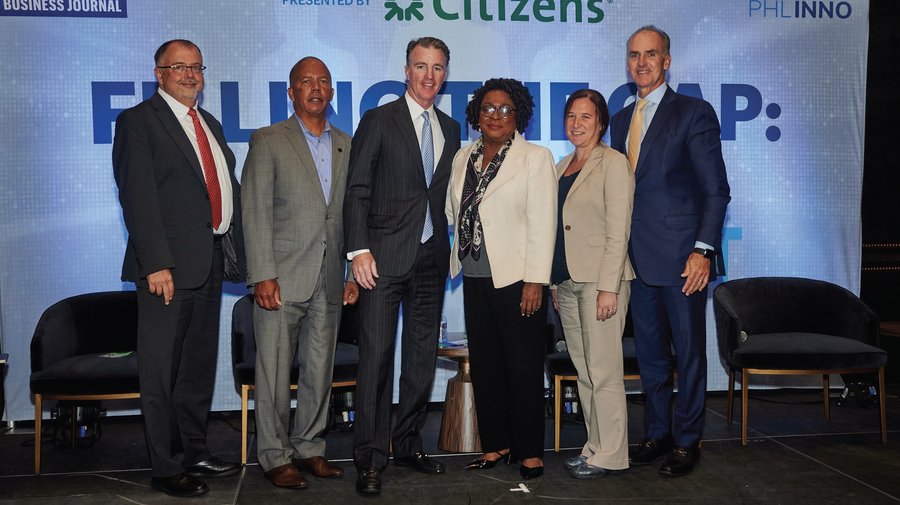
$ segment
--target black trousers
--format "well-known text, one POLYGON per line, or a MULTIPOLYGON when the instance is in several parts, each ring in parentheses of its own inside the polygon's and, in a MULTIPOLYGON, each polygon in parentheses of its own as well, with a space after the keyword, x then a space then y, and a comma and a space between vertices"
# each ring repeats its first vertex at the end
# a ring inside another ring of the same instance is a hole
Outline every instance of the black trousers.
POLYGON ((354 463, 361 472, 370 467, 385 469, 389 456, 389 438, 393 440, 393 455, 397 457, 409 456, 423 451, 420 433, 425 421, 425 410, 433 382, 441 312, 443 304, 445 277, 441 275, 436 262, 434 240, 430 240, 419 247, 414 265, 410 272, 402 276, 380 275, 373 290, 360 289, 359 305, 360 329, 360 359, 356 392, 356 423, 354 427, 354 463), (394 357, 398 321, 401 304, 403 308, 403 319, 399 402, 396 420, 391 430, 394 357))
POLYGON ((546 289, 542 295, 542 308, 530 316, 521 316, 520 305, 523 285, 521 281, 502 288, 494 288, 491 278, 464 277, 463 285, 465 318, 479 433, 484 453, 509 448, 514 458, 542 457, 544 446, 544 364, 546 352, 546 328, 547 316, 546 289))
POLYGON ((210 275, 205 284, 195 289, 179 289, 176 279, 174 296, 169 305, 165 305, 162 296, 156 297, 145 287, 137 287, 138 318, 137 350, 142 409, 153 477, 168 477, 184 472, 186 467, 210 457, 207 445, 207 423, 213 395, 217 357, 223 271, 223 256, 220 241, 216 241, 210 275))

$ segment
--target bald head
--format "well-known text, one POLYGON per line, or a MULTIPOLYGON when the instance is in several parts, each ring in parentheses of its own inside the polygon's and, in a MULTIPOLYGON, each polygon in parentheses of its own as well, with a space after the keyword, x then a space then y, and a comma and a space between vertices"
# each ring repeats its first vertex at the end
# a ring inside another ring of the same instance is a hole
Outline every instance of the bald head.
POLYGON ((301 70, 305 64, 316 62, 324 67, 330 82, 331 78, 330 71, 322 60, 313 56, 306 56, 298 61, 292 68, 289 75, 289 86, 293 87, 299 80, 302 74, 301 70))

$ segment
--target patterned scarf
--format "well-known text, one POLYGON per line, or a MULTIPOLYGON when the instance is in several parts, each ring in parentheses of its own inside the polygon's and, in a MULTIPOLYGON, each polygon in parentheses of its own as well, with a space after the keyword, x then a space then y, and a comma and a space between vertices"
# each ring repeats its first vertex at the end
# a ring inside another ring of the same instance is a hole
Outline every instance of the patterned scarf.
POLYGON ((493 158, 484 170, 476 170, 476 161, 482 154, 484 150, 483 139, 479 137, 468 160, 460 206, 457 232, 459 239, 458 259, 462 260, 469 253, 476 262, 480 258, 483 241, 483 232, 479 210, 480 203, 489 184, 496 175, 510 148, 514 137, 511 137, 493 158))

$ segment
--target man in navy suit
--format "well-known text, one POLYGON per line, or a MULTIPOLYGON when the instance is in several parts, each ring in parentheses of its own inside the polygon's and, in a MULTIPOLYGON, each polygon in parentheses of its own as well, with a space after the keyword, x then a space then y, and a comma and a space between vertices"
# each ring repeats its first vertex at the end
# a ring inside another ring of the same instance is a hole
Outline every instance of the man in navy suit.
POLYGON ((411 41, 407 47, 405 73, 408 90, 397 100, 368 111, 361 120, 352 141, 344 209, 345 246, 359 287, 360 335, 360 359, 356 400, 357 414, 354 432, 354 461, 359 473, 356 486, 359 493, 370 495, 380 493, 381 473, 387 465, 391 444, 395 463, 428 474, 444 473, 444 466, 424 454, 420 432, 425 421, 425 409, 433 381, 439 328, 450 251, 447 222, 444 209, 452 159, 460 145, 460 124, 433 105, 447 74, 449 50, 444 42, 430 36, 411 41), (391 416, 394 348, 401 303, 403 307, 402 360, 397 417, 392 427, 391 416))
POLYGON ((234 174, 235 158, 226 143, 221 124, 210 114, 197 106, 204 85, 203 60, 199 48, 190 41, 178 39, 163 43, 155 54, 155 74, 160 87, 152 97, 123 112, 117 117, 112 159, 125 225, 129 234, 121 280, 135 282, 138 308, 137 349, 141 402, 152 469, 152 488, 174 496, 196 496, 208 492, 208 486, 198 478, 231 476, 240 471, 241 465, 212 456, 206 444, 207 423, 214 387, 223 278, 243 280, 243 243, 239 186, 234 174))
POLYGON ((699 446, 704 425, 706 382, 706 285, 725 269, 721 253, 721 235, 730 191, 721 150, 720 125, 709 102, 675 93, 664 81, 671 62, 669 35, 654 26, 644 26, 632 34, 627 43, 627 69, 637 88, 636 101, 611 118, 612 147, 626 154, 635 173, 636 183, 629 253, 637 276, 632 285, 631 307, 642 385, 647 397, 645 412, 645 440, 630 453, 630 465, 648 465, 666 458, 660 469, 661 476, 676 477, 688 474, 700 459, 699 446), (673 393, 672 366, 677 370, 678 390, 673 416, 671 405, 673 393))

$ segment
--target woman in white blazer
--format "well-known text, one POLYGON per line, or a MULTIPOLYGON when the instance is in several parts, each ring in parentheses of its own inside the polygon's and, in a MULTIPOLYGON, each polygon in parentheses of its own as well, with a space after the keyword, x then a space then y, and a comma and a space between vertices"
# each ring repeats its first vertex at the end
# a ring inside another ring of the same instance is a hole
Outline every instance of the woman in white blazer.
POLYGON ((483 134, 476 141, 460 150, 454 158, 446 205, 448 222, 455 225, 450 269, 452 278, 463 272, 464 307, 479 432, 484 454, 467 465, 466 469, 488 469, 501 459, 521 459, 520 473, 525 480, 543 475, 543 438, 544 430, 543 367, 546 350, 546 287, 549 283, 556 224, 556 176, 552 155, 548 149, 527 142, 521 135, 532 116, 533 99, 522 82, 511 79, 490 79, 476 91, 467 107, 468 124, 483 134))
POLYGON ((564 109, 566 135, 576 150, 558 163, 558 222, 552 273, 551 298, 559 313, 569 353, 578 373, 578 387, 587 429, 587 441, 579 455, 568 459, 565 464, 574 478, 598 477, 628 468, 627 417, 623 373, 622 339, 630 293, 630 284, 634 274, 627 255, 635 181, 625 156, 601 142, 610 120, 605 98, 598 91, 583 89, 570 94, 564 109))

